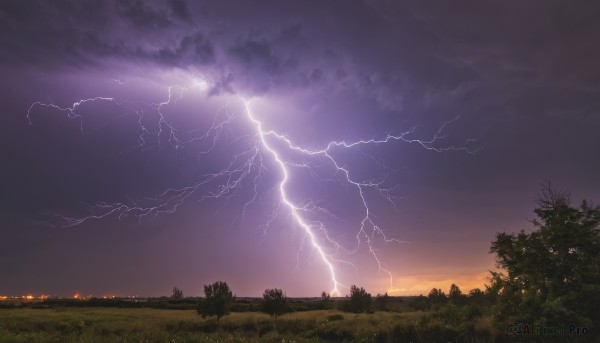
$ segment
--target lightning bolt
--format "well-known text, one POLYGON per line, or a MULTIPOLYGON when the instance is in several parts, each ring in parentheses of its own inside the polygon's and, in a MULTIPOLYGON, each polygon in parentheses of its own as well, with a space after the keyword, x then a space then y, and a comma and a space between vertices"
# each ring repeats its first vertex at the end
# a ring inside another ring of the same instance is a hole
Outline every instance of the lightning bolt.
POLYGON ((309 238, 312 245, 315 248, 323 262, 326 265, 330 275, 333 288, 330 292, 332 294, 340 294, 338 287, 340 284, 335 273, 335 269, 330 257, 326 254, 317 237, 311 228, 299 213, 303 209, 298 207, 290 201, 287 195, 285 186, 288 182, 289 176, 286 164, 279 155, 278 152, 269 145, 266 139, 266 135, 274 135, 279 138, 282 138, 273 131, 265 132, 262 127, 262 123, 253 116, 247 101, 244 101, 247 115, 251 122, 255 125, 262 147, 271 154, 281 170, 283 177, 279 185, 279 194, 281 201, 289 210, 294 219, 301 227, 309 238))
POLYGON ((353 141, 331 141, 322 148, 314 150, 294 144, 290 138, 272 129, 265 129, 264 123, 255 116, 251 108, 251 101, 239 97, 244 109, 242 115, 229 111, 229 103, 222 106, 216 113, 208 130, 201 134, 193 134, 191 138, 183 138, 169 120, 165 110, 167 106, 182 99, 185 93, 199 84, 190 87, 168 86, 166 100, 156 103, 144 103, 141 109, 139 104, 118 101, 111 97, 97 97, 79 100, 70 107, 65 107, 39 102, 32 103, 27 113, 27 119, 32 125, 32 113, 36 107, 43 107, 67 113, 69 118, 80 120, 83 135, 83 117, 79 110, 87 104, 97 102, 111 102, 127 108, 138 117, 140 135, 138 141, 141 147, 147 145, 145 137, 155 134, 159 142, 166 129, 169 143, 178 151, 193 146, 197 149, 190 153, 199 159, 212 151, 220 140, 225 138, 234 121, 243 118, 252 128, 252 133, 239 138, 247 143, 248 148, 232 156, 228 164, 217 172, 206 174, 190 185, 179 188, 170 188, 155 196, 128 203, 118 202, 100 202, 88 206, 89 214, 81 217, 72 217, 56 214, 54 220, 62 227, 73 227, 90 220, 116 215, 119 219, 129 216, 137 217, 141 221, 143 217, 175 212, 177 208, 193 195, 199 196, 201 200, 233 197, 246 179, 251 179, 253 187, 252 198, 242 206, 241 215, 243 221, 248 207, 254 202, 270 196, 274 197, 272 212, 260 227, 265 235, 282 207, 291 217, 294 225, 298 225, 330 275, 331 295, 341 295, 340 288, 347 288, 338 278, 336 265, 341 264, 353 264, 338 257, 340 252, 355 254, 364 244, 376 263, 379 271, 386 274, 393 290, 393 275, 379 256, 375 243, 375 238, 383 239, 384 244, 403 241, 387 237, 384 231, 376 222, 366 195, 368 191, 374 191, 395 209, 398 198, 395 194, 395 187, 386 187, 383 181, 355 179, 349 168, 343 165, 335 156, 335 150, 351 150, 363 146, 400 142, 419 145, 425 149, 437 152, 457 150, 473 153, 477 150, 469 147, 475 140, 469 139, 461 146, 438 146, 438 141, 445 137, 443 133, 446 127, 459 117, 443 123, 429 140, 411 138, 415 131, 415 127, 396 135, 389 134, 381 139, 365 139, 353 141), (335 216, 317 200, 298 204, 289 195, 290 176, 294 168, 306 168, 316 181, 337 181, 352 189, 361 203, 363 214, 357 229, 354 247, 346 248, 331 237, 326 224, 311 217, 318 213, 335 216), (270 159, 278 168, 281 176, 276 186, 262 195, 258 187, 263 183, 263 174, 267 169, 264 159, 270 159), (311 161, 324 160, 334 171, 334 179, 324 180, 315 172, 311 161), (143 123, 145 111, 153 111, 159 116, 154 129, 143 123), (284 150, 305 158, 300 162, 285 157, 284 150), (203 148, 197 150, 199 142, 203 148))

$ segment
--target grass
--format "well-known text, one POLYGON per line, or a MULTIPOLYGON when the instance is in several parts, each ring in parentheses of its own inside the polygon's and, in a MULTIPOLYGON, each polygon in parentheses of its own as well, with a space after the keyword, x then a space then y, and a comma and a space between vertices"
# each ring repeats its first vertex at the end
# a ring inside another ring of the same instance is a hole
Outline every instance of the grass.
POLYGON ((353 314, 330 310, 323 310, 289 313, 275 319, 259 312, 234 313, 224 317, 217 323, 214 317, 203 319, 192 310, 167 310, 140 308, 62 308, 40 309, 21 308, 0 310, 0 343, 13 342, 165 342, 173 343, 180 342, 412 342, 443 342, 458 341, 481 342, 491 341, 489 321, 481 319, 465 331, 446 326, 426 312, 406 312, 402 313, 380 312, 373 314, 353 314))

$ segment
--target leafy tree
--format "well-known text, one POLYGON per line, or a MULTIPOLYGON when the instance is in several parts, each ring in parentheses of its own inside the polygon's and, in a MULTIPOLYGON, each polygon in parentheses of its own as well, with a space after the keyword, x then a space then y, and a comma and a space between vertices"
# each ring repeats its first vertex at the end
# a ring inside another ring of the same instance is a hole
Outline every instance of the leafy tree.
POLYGON ((266 289, 263 294, 263 301, 261 305, 262 311, 272 316, 276 317, 286 312, 288 308, 287 307, 287 298, 281 289, 266 289))
POLYGON ((428 298, 422 295, 417 296, 414 300, 407 303, 408 307, 415 311, 424 311, 430 308, 429 302, 428 298))
POLYGON ((171 298, 176 299, 182 299, 183 297, 183 291, 180 289, 176 287, 174 287, 172 291, 172 293, 171 298))
POLYGON ((475 288, 475 289, 470 290, 467 296, 468 301, 467 302, 472 304, 476 304, 479 306, 487 307, 492 304, 496 301, 491 297, 491 293, 487 291, 483 291, 479 288, 475 288))
POLYGON ((437 307, 442 304, 446 303, 447 299, 446 294, 440 289, 433 288, 429 293, 427 298, 431 306, 433 306, 437 307))
POLYGON ((448 295, 448 298, 452 303, 457 304, 461 304, 464 296, 463 295, 462 291, 460 289, 457 285, 453 283, 450 287, 448 295))
POLYGON ((321 297, 319 301, 319 306, 317 306, 321 309, 329 309, 332 307, 332 303, 331 299, 330 294, 324 291, 321 293, 321 297))
POLYGON ((468 294, 468 297, 472 299, 472 300, 479 301, 485 296, 485 294, 480 288, 477 288, 470 290, 468 294))
POLYGON ((537 206, 534 211, 537 216, 532 222, 537 229, 528 233, 522 231, 517 234, 498 233, 491 246, 490 252, 495 254, 497 266, 507 273, 492 272, 488 292, 493 293, 497 300, 495 311, 496 325, 503 326, 513 322, 543 322, 549 325, 567 325, 574 322, 579 326, 589 326, 600 321, 600 312, 596 308, 600 301, 600 206, 594 206, 585 201, 577 208, 571 206, 569 193, 559 192, 546 183, 536 201, 537 206))
POLYGON ((226 282, 219 281, 208 285, 204 285, 204 290, 205 298, 200 300, 198 307, 198 313, 204 318, 208 316, 217 315, 217 323, 222 316, 229 314, 231 306, 235 298, 226 282))
POLYGON ((371 294, 366 292, 364 288, 360 287, 360 288, 353 284, 350 289, 350 297, 348 306, 349 311, 357 313, 364 312, 371 313, 373 312, 372 305, 372 299, 371 294))
POLYGON ((376 309, 382 311, 389 311, 389 308, 390 298, 387 293, 381 294, 377 294, 375 298, 375 301, 376 309))

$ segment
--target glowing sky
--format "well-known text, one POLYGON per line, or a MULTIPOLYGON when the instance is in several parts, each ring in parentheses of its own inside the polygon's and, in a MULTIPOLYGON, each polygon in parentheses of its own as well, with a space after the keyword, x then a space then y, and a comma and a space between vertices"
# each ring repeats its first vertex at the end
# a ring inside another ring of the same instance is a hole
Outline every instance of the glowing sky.
POLYGON ((226 280, 238 296, 259 296, 265 288, 283 288, 289 296, 314 296, 337 287, 343 295, 353 283, 373 293, 420 294, 455 283, 465 291, 482 285, 494 262, 488 251, 495 232, 527 229, 539 182, 546 179, 572 192, 574 200, 600 198, 598 147, 600 143, 600 66, 598 5, 535 1, 519 4, 504 1, 444 3, 369 1, 125 1, 107 2, 85 1, 0 1, 0 108, 0 295, 71 294, 168 295, 175 285, 187 295, 200 295, 203 283, 226 280), (87 204, 104 204, 92 213, 87 204), (330 263, 339 285, 333 284, 330 263), (280 197, 283 179, 286 198, 280 197), (348 146, 362 140, 375 142, 348 146))

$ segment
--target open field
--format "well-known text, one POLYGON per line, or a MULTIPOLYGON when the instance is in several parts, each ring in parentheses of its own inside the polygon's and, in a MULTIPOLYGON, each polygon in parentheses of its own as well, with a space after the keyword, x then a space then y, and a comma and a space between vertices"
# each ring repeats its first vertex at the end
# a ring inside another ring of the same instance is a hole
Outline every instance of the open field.
POLYGON ((289 313, 275 319, 259 312, 234 313, 224 317, 217 323, 214 317, 203 319, 192 310, 166 310, 142 308, 60 308, 42 309, 20 308, 0 310, 0 342, 170 342, 386 342, 489 342, 493 340, 491 327, 487 319, 479 318, 468 327, 454 328, 443 324, 427 312, 406 312, 402 313, 380 312, 373 314, 353 314, 330 310, 323 310, 289 313))

